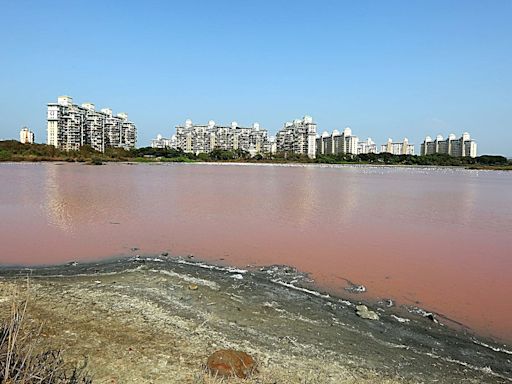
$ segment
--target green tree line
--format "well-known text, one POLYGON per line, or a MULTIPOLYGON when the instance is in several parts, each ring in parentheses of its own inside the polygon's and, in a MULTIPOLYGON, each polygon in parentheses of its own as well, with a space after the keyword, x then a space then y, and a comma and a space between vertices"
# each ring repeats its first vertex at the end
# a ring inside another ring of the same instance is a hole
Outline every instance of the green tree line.
POLYGON ((208 162, 225 161, 248 162, 297 163, 348 164, 374 164, 397 165, 489 167, 512 167, 512 161, 503 156, 484 155, 473 158, 467 157, 454 157, 444 154, 436 154, 420 156, 416 155, 395 155, 388 153, 354 155, 350 154, 320 155, 315 159, 310 159, 305 155, 281 152, 274 154, 258 154, 252 158, 247 150, 229 150, 215 149, 209 153, 202 153, 198 154, 186 153, 180 149, 143 147, 127 150, 120 148, 107 148, 103 154, 86 145, 75 151, 63 151, 49 145, 41 144, 22 144, 16 140, 0 141, 0 161, 55 161, 88 162, 96 164, 112 161, 147 161, 192 162, 199 161, 208 162))

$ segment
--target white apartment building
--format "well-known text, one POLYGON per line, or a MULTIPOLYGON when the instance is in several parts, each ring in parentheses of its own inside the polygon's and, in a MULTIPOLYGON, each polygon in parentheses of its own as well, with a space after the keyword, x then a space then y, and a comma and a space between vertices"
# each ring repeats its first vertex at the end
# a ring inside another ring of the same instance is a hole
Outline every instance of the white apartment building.
POLYGON ((414 155, 415 151, 414 148, 414 144, 409 144, 408 138, 404 138, 402 142, 394 142, 390 137, 386 144, 381 145, 381 153, 390 153, 394 155, 414 155))
POLYGON ((35 137, 34 132, 33 132, 26 127, 23 127, 20 131, 20 142, 24 144, 33 144, 35 140, 35 137))
POLYGON ((292 122, 286 122, 281 130, 278 131, 276 135, 276 150, 280 152, 288 152, 306 155, 310 158, 315 159, 317 151, 316 149, 317 139, 317 125, 313 121, 312 117, 305 115, 303 119, 297 119, 292 122))
POLYGON ((217 125, 214 120, 210 120, 207 125, 196 125, 189 119, 181 126, 176 126, 176 148, 181 148, 184 152, 197 154, 202 153, 208 153, 215 149, 230 150, 241 150, 249 152, 253 156, 259 153, 268 153, 272 151, 272 146, 267 134, 267 130, 261 129, 259 123, 254 123, 252 127, 240 127, 236 121, 232 122, 230 126, 217 125))
POLYGON ((80 106, 73 103, 73 99, 68 96, 59 96, 57 103, 49 103, 47 111, 47 144, 66 150, 77 150, 84 145, 89 145, 96 150, 104 152, 107 147, 113 147, 129 149, 135 147, 136 141, 136 127, 134 123, 129 121, 127 113, 119 113, 114 117, 112 110, 107 108, 97 112, 93 103, 84 103, 80 106))
POLYGON ((268 149, 269 149, 268 153, 273 154, 275 154, 277 151, 277 142, 276 137, 269 137, 268 142, 269 140, 269 144, 268 149))
POLYGON ((151 142, 150 146, 153 148, 157 148, 164 149, 169 148, 176 149, 177 147, 177 139, 176 135, 171 136, 171 138, 165 138, 160 134, 158 134, 156 138, 151 140, 151 142))
POLYGON ((358 136, 352 136, 352 130, 348 127, 346 127, 341 134, 338 130, 333 130, 331 135, 325 130, 322 135, 316 138, 317 154, 327 154, 325 155, 334 154, 358 154, 359 142, 358 136))
POLYGON ((366 139, 368 140, 363 141, 359 141, 357 148, 357 154, 364 154, 377 153, 377 147, 375 142, 370 138, 366 139))
POLYGON ((430 136, 427 136, 421 146, 421 155, 425 155, 438 153, 445 154, 456 157, 471 157, 473 158, 477 156, 477 143, 473 140, 471 138, 469 133, 465 132, 458 140, 454 134, 450 134, 446 140, 439 134, 434 141, 430 136))

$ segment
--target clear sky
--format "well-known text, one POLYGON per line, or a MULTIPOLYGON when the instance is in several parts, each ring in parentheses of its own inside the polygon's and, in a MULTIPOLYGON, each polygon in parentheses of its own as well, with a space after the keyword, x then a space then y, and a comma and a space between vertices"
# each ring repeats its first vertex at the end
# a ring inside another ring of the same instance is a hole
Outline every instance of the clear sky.
POLYGON ((126 111, 138 127, 138 146, 147 146, 157 132, 169 137, 174 131, 174 126, 189 118, 198 123, 204 123, 211 119, 224 124, 236 120, 243 126, 257 121, 273 135, 285 121, 310 114, 318 124, 319 131, 350 127, 362 140, 370 135, 380 146, 389 136, 396 140, 406 137, 418 147, 425 135, 470 132, 479 144, 479 153, 497 153, 512 156, 512 0, 449 0, 359 1, 323 0, 193 1, 22 1, 0 0, 0 139, 19 138, 19 128, 25 124, 35 131, 38 143, 46 140, 46 104, 65 94, 72 96, 77 103, 92 102, 99 108, 110 107, 116 112, 126 111))

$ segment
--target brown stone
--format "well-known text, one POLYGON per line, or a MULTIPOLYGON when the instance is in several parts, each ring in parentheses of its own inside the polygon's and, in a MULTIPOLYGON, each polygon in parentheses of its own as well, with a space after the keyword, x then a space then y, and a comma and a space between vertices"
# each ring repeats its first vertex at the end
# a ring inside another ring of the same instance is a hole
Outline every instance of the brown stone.
POLYGON ((232 350, 219 350, 215 352, 208 358, 207 365, 209 372, 214 376, 220 376, 227 377, 236 376, 240 378, 246 378, 255 370, 255 364, 254 360, 251 356, 244 352, 232 350))

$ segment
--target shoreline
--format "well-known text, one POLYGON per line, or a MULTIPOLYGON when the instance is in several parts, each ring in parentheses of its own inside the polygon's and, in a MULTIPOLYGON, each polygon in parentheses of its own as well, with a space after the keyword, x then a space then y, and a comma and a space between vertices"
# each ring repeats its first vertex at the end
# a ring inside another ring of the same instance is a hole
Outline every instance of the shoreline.
POLYGON ((92 266, 113 265, 117 263, 138 262, 144 263, 153 261, 183 264, 196 268, 224 272, 261 275, 264 270, 263 276, 271 283, 302 293, 324 299, 337 300, 354 305, 361 304, 388 311, 399 322, 407 322, 412 318, 425 318, 431 323, 442 325, 471 339, 480 339, 484 344, 488 343, 498 349, 512 350, 512 340, 493 334, 485 333, 453 318, 449 315, 423 305, 418 301, 401 301, 391 296, 370 294, 367 290, 366 281, 358 281, 361 285, 343 278, 345 286, 336 289, 329 285, 318 283, 310 272, 303 271, 292 265, 284 264, 275 264, 269 265, 251 264, 244 267, 240 265, 236 266, 228 263, 224 258, 218 259, 205 259, 191 254, 187 256, 172 254, 164 251, 164 256, 152 253, 143 253, 133 251, 130 255, 122 254, 83 261, 70 261, 63 263, 31 264, 0 264, 0 280, 4 274, 27 272, 31 274, 39 272, 57 271, 56 275, 43 275, 47 277, 54 277, 61 276, 60 272, 70 273, 77 278, 76 268, 70 268, 78 265, 85 267, 92 266), (272 273, 271 268, 277 268, 275 277, 272 273), (287 271, 284 275, 281 270, 287 271))
POLYGON ((83 161, 49 160, 40 160, 36 161, 28 160, 12 161, 0 161, 0 164, 54 164, 58 165, 67 164, 85 165, 89 166, 110 165, 166 165, 170 164, 175 165, 203 165, 220 166, 224 165, 237 166, 256 166, 267 167, 271 166, 282 167, 302 167, 325 168, 374 168, 379 169, 386 168, 430 170, 456 170, 479 171, 498 171, 505 172, 512 171, 512 166, 479 166, 457 165, 432 165, 410 164, 389 164, 367 163, 353 163, 349 162, 343 163, 289 162, 255 161, 189 161, 185 162, 179 161, 162 161, 155 159, 147 161, 121 160, 108 160, 104 161, 100 164, 94 164, 89 162, 83 161))
POLYGON ((193 160, 189 161, 168 160, 156 159, 148 159, 138 160, 134 159, 122 160, 111 160, 102 159, 101 162, 95 162, 91 160, 85 160, 81 161, 75 160, 71 161, 64 159, 54 159, 36 160, 28 158, 29 159, 11 160, 0 160, 0 164, 39 163, 78 164, 93 165, 95 166, 109 164, 127 164, 131 165, 146 164, 189 164, 212 165, 244 165, 267 166, 307 166, 330 167, 391 167, 421 169, 462 169, 472 171, 512 171, 512 165, 499 166, 485 165, 450 165, 434 164, 430 165, 420 164, 394 164, 362 162, 341 162, 337 163, 321 162, 280 161, 241 161, 237 160, 231 161, 197 161, 193 160))
MULTIPOLYGON (((168 317, 179 314, 177 321, 190 321, 206 329, 210 323, 217 336, 230 341, 224 344, 215 341, 216 346, 234 346, 252 348, 261 364, 262 375, 281 375, 279 368, 287 364, 305 364, 310 368, 318 370, 318 382, 354 382, 319 380, 333 374, 332 370, 351 371, 355 365, 361 374, 358 378, 362 383, 366 374, 371 376, 368 382, 416 382, 427 375, 446 383, 457 382, 485 382, 500 383, 512 381, 511 348, 494 343, 490 340, 471 337, 467 333, 446 327, 419 313, 405 317, 400 316, 385 304, 381 306, 366 303, 379 314, 380 319, 376 321, 362 319, 355 314, 355 306, 358 302, 323 294, 307 284, 306 275, 290 267, 282 266, 264 267, 254 270, 220 266, 194 260, 160 255, 151 257, 119 258, 99 262, 28 268, 0 267, 0 284, 12 284, 15 278, 30 272, 32 284, 38 287, 37 297, 40 303, 51 302, 51 307, 58 311, 70 305, 66 298, 69 291, 80 300, 85 313, 98 305, 98 300, 108 309, 117 303, 111 295, 117 292, 135 306, 123 309, 124 316, 132 317, 132 310, 140 313, 143 297, 160 309, 171 309, 160 314, 170 324, 168 317), (285 341, 278 355, 269 358, 276 340, 285 341), (333 362, 321 368, 317 356, 328 356, 333 362), (390 359, 399 361, 400 370, 389 366, 390 359), (186 287, 194 283, 200 288, 193 292, 186 287), (311 347, 316 350, 311 356, 306 353, 311 347), (105 300, 99 300, 98 293, 105 295, 105 300), (346 363, 338 367, 338 358, 346 363), (282 361, 275 366, 268 361, 282 361), (349 364, 346 360, 348 355, 353 361, 349 364), (122 285, 121 278, 130 283, 122 285)), ((212 335, 200 334, 196 342, 201 343, 212 335)), ((194 372, 200 375, 202 367, 199 361, 194 372)), ((103 321, 101 316, 90 321, 103 321)))
POLYGON ((484 333, 464 323, 453 318, 449 315, 423 305, 418 301, 400 301, 394 297, 383 295, 373 295, 368 292, 365 281, 358 281, 361 285, 343 278, 346 285, 335 289, 331 286, 319 283, 314 278, 311 272, 303 271, 292 265, 284 264, 250 264, 245 266, 229 264, 224 258, 218 259, 206 259, 191 254, 186 256, 166 253, 161 254, 133 252, 129 254, 119 254, 112 256, 83 261, 70 261, 63 263, 31 264, 0 264, 0 279, 15 273, 27 273, 31 275, 35 272, 37 277, 82 277, 75 267, 90 268, 94 266, 117 269, 114 265, 127 267, 132 263, 140 263, 144 264, 149 262, 179 264, 195 269, 224 273, 247 274, 257 276, 272 284, 276 284, 287 289, 326 300, 336 300, 353 306, 362 304, 376 308, 380 311, 387 311, 399 322, 407 322, 412 319, 425 319, 427 324, 437 324, 470 339, 480 341, 496 349, 503 349, 512 353, 512 340, 493 334, 484 333), (53 270, 55 274, 47 274, 53 270))
POLYGON ((127 150, 120 148, 108 148, 103 152, 99 152, 86 145, 77 150, 66 151, 44 144, 22 144, 14 140, 0 141, 0 162, 40 162, 53 161, 74 162, 98 165, 108 162, 169 163, 211 163, 224 162, 266 164, 304 164, 375 165, 422 166, 459 167, 469 169, 512 170, 512 160, 500 155, 482 155, 474 157, 456 157, 438 153, 434 154, 414 155, 384 153, 355 154, 349 153, 327 154, 316 154, 316 158, 310 158, 304 154, 286 152, 268 153, 258 153, 253 157, 245 150, 228 150, 216 149, 207 153, 187 153, 180 149, 143 147, 127 150))

